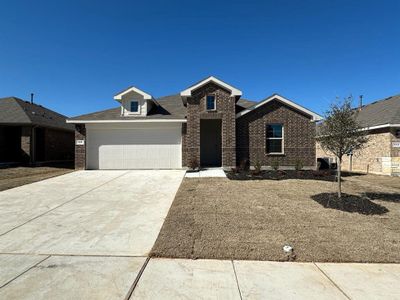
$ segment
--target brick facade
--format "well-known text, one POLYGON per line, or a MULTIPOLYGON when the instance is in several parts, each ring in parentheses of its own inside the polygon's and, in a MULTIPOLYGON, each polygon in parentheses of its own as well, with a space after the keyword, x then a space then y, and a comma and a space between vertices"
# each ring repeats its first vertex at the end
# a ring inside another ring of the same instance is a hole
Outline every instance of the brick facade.
POLYGON ((81 140, 85 141, 83 145, 76 145, 76 141, 75 144, 75 169, 85 169, 86 167, 86 128, 84 124, 76 124, 75 127, 75 141, 77 140, 81 140))
POLYGON ((44 149, 45 153, 44 158, 45 156, 45 161, 70 160, 72 161, 74 157, 74 132, 70 131, 51 129, 53 128, 45 128, 45 145, 44 149))
POLYGON ((316 160, 315 155, 316 151, 315 146, 315 123, 311 121, 310 117, 278 101, 273 101, 265 105, 240 117, 236 120, 237 156, 237 163, 247 159, 252 167, 258 161, 264 166, 271 166, 275 161, 282 167, 293 167, 299 159, 304 167, 315 168, 316 164, 316 160), (267 154, 266 147, 266 124, 282 124, 284 132, 284 154, 281 155, 267 154))
MULTIPOLYGON (((400 148, 393 147, 393 142, 400 142, 400 137, 396 137, 396 128, 385 128, 371 131, 368 135, 369 140, 363 149, 356 152, 351 156, 344 155, 342 163, 342 170, 349 171, 378 174, 389 175, 400 175, 400 148)), ((332 154, 325 152, 317 142, 317 157, 326 157, 335 158, 332 154)))
POLYGON ((31 154, 32 152, 32 127, 30 126, 24 126, 22 127, 21 128, 21 153, 22 161, 25 163, 33 162, 33 158, 31 154))
POLYGON ((187 99, 187 124, 183 126, 182 152, 183 166, 188 166, 193 159, 200 164, 200 119, 221 119, 222 123, 222 166, 229 167, 236 165, 236 158, 235 105, 236 103, 235 98, 231 97, 229 92, 213 83, 208 83, 197 90, 193 92, 193 96, 187 99), (216 111, 207 111, 206 106, 206 95, 215 95, 216 103, 216 111))

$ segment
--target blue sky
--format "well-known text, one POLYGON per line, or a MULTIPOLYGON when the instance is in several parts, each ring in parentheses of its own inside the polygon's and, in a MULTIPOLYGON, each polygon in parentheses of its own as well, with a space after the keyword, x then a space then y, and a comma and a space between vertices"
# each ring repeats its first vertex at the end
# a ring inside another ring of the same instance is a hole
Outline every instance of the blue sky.
POLYGON ((0 96, 15 96, 28 99, 31 92, 35 93, 36 102, 69 116, 82 114, 117 106, 112 95, 133 84, 156 97, 177 93, 206 76, 213 75, 241 89, 245 98, 259 101, 276 92, 319 113, 324 112, 332 100, 339 97, 364 95, 365 103, 400 93, 400 27, 399 22, 400 0, 375 1, 365 0, 341 1, 294 1, 118 1, 3 1, 0 12, 0 96))

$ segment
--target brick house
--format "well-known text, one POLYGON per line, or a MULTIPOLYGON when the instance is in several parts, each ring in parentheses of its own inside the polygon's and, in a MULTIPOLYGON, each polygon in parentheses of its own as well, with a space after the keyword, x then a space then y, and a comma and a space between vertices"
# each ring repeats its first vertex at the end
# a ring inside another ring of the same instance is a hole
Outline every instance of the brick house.
POLYGON ((283 168, 293 168, 297 160, 301 160, 306 168, 316 168, 315 145, 315 124, 321 117, 307 109, 281 96, 275 94, 258 103, 241 98, 242 92, 236 88, 216 78, 211 76, 189 87, 178 94, 155 99, 149 94, 135 87, 131 87, 115 95, 114 99, 119 102, 119 107, 72 118, 66 121, 76 125, 75 162, 77 169, 162 169, 187 167, 196 163, 203 167, 233 167, 246 159, 252 166, 257 161, 267 168, 275 161, 283 168))
POLYGON ((70 124, 66 124, 66 117, 42 106, 14 97, 0 98, 0 163, 5 164, 16 163, 35 164, 41 162, 72 161, 74 157, 74 126, 70 124))
MULTIPOLYGON (((342 169, 346 171, 351 171, 387 175, 395 175, 400 176, 400 95, 398 95, 376 101, 368 105, 360 106, 356 112, 356 117, 361 126, 368 131, 369 140, 364 149, 355 152, 348 155, 344 156, 342 164, 342 169)), ((334 155, 324 152, 317 142, 317 157, 335 161, 334 155)))

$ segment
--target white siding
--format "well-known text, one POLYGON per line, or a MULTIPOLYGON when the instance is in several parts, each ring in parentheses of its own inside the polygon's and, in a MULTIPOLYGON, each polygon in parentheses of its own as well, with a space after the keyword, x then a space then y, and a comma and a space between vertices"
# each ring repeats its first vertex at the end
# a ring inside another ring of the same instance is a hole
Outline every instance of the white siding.
POLYGON ((137 123, 119 124, 87 124, 87 169, 162 169, 181 168, 181 123, 137 123))

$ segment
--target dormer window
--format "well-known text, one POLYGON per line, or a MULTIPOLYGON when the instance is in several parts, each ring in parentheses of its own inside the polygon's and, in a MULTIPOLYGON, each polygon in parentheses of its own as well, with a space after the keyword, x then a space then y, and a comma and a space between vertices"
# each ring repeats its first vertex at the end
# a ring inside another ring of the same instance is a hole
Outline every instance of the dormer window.
POLYGON ((206 108, 208 111, 215 110, 216 110, 216 106, 215 95, 207 95, 206 102, 206 108))
POLYGON ((134 113, 138 113, 139 111, 139 102, 137 101, 131 101, 130 104, 130 112, 134 113))
POLYGON ((114 96, 114 99, 120 103, 121 109, 121 116, 132 117, 136 117, 140 116, 145 117, 151 110, 156 104, 156 102, 152 96, 135 87, 131 87, 114 96))

